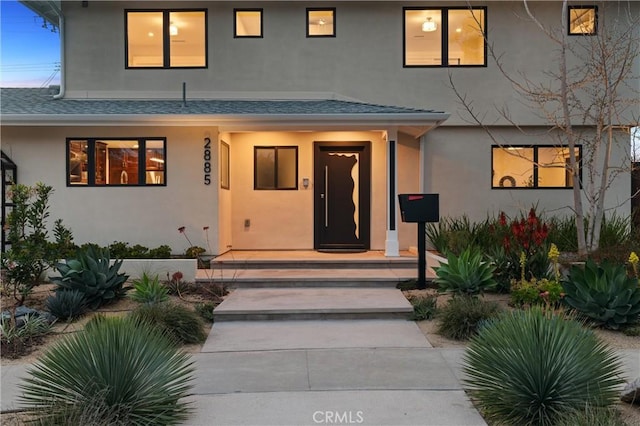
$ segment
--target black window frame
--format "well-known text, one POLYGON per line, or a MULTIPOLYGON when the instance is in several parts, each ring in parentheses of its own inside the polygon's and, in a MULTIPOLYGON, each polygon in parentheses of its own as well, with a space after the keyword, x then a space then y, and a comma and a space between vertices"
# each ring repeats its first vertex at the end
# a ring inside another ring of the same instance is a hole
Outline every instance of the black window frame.
POLYGON ((195 9, 190 8, 186 9, 124 9, 125 51, 125 69, 132 70, 143 69, 141 70, 160 69, 208 69, 208 9, 195 9), (130 11, 132 13, 138 12, 142 13, 155 12, 163 12, 163 66, 143 66, 145 67, 130 66, 128 59, 129 45, 128 20, 130 11), (205 44, 204 48, 205 62, 204 66, 170 66, 171 61, 170 22, 169 15, 173 12, 204 12, 204 30, 205 44))
POLYGON ((290 146, 254 146, 254 190, 298 190, 299 164, 299 153, 298 146, 290 146), (278 156, 277 151, 280 149, 295 149, 295 187, 278 187, 278 156), (258 160, 257 162, 258 152, 261 149, 274 149, 274 161, 273 165, 274 169, 274 183, 273 187, 258 187, 258 160))
POLYGON ((487 47, 488 41, 487 31, 488 25, 488 6, 458 7, 425 7, 411 6, 409 7, 403 7, 402 16, 402 21, 403 68, 486 68, 488 65, 488 51, 487 47), (411 10, 421 10, 440 11, 442 18, 441 29, 442 33, 441 48, 442 53, 441 58, 441 63, 434 65, 407 65, 406 50, 406 12, 411 10), (483 47, 483 64, 469 64, 449 65, 448 32, 449 23, 448 14, 449 10, 483 10, 484 21, 483 24, 484 31, 483 36, 484 40, 483 47))
MULTIPOLYGON (((539 148, 555 148, 570 149, 569 146, 563 145, 562 146, 556 145, 491 145, 491 170, 493 171, 494 157, 494 149, 520 148, 533 149, 533 156, 532 165, 533 171, 532 178, 533 186, 493 186, 493 173, 490 177, 490 185, 491 189, 504 190, 529 190, 533 189, 538 190, 570 190, 574 188, 571 186, 539 186, 538 182, 539 178, 538 170, 540 166, 538 164, 538 152, 539 148)), ((582 179, 583 167, 582 163, 583 155, 583 149, 582 145, 577 145, 573 148, 578 149, 578 165, 579 169, 578 174, 578 182, 582 188, 582 179)), ((501 179, 510 178, 515 182, 514 178, 510 176, 505 176, 501 179)))
POLYGON ((105 138, 97 137, 67 137, 65 146, 66 182, 66 186, 75 188, 98 187, 158 187, 167 186, 167 137, 109 137, 105 138), (96 142, 101 142, 104 141, 134 141, 138 143, 138 184, 95 184, 95 178, 96 174, 95 153, 96 142), (164 169, 164 178, 162 183, 146 184, 146 145, 147 141, 163 141, 164 169), (69 163, 71 142, 87 142, 87 184, 72 183, 70 175, 70 165, 69 163))
POLYGON ((305 11, 306 17, 305 21, 306 23, 306 38, 336 38, 337 34, 336 16, 337 12, 335 7, 310 7, 306 9, 306 13, 305 11), (323 11, 331 11, 333 18, 333 33, 324 35, 314 35, 310 34, 309 29, 310 22, 309 19, 309 12, 321 12, 323 11))
POLYGON ((570 36, 594 36, 598 34, 598 5, 567 5, 567 34, 570 36), (586 33, 582 32, 579 33, 571 31, 571 13, 570 13, 572 9, 589 9, 594 11, 595 20, 594 23, 594 31, 586 33))
POLYGON ((264 38, 264 12, 263 8, 233 8, 233 32, 234 38, 242 39, 253 38, 255 39, 264 38), (260 16, 260 35, 238 35, 237 30, 237 12, 259 12, 260 16))

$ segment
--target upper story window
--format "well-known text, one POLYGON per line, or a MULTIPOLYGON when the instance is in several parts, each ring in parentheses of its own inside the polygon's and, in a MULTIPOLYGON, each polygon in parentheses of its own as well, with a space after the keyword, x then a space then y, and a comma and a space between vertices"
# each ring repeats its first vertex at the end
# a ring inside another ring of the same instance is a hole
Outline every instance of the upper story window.
POLYGON ((472 8, 404 8, 404 67, 443 67, 466 66, 486 66, 487 62, 485 32, 486 34, 486 7, 476 7, 472 8))
POLYGON ((298 173, 298 147, 294 146, 279 146, 265 147, 262 146, 254 148, 254 190, 288 190, 297 189, 298 173))
MULTIPOLYGON (((492 146, 492 188, 572 188, 574 184, 573 175, 570 168, 570 151, 568 147, 548 146, 512 146, 506 147, 492 146)), ((575 147, 575 154, 580 165, 581 153, 581 147, 575 147)))
POLYGON ((307 27, 307 37, 335 37, 336 35, 335 19, 336 9, 334 8, 307 8, 307 15, 306 19, 307 27))
POLYGON ((207 68, 207 14, 205 10, 147 10, 142 11, 125 10, 126 42, 126 68, 207 68))
POLYGON ((166 138, 115 139, 78 138, 68 138, 67 143, 67 186, 143 186, 166 185, 166 138))
POLYGON ((234 9, 234 38, 263 38, 263 9, 234 9))
POLYGON ((593 5, 594 6, 568 6, 568 31, 569 35, 593 35, 597 34, 597 6, 593 5))

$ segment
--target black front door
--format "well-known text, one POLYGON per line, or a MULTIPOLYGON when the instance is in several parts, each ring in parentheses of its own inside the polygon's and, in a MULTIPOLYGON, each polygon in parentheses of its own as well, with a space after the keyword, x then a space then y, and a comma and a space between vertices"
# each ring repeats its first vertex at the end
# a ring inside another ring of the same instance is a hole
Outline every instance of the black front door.
POLYGON ((318 250, 368 250, 370 246, 370 142, 314 142, 314 247, 318 250))

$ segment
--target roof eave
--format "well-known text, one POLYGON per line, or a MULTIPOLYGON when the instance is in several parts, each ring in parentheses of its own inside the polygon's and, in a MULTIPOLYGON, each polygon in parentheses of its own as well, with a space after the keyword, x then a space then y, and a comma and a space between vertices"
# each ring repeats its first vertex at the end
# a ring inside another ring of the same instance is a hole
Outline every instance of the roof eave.
POLYGON ((217 126, 223 131, 247 131, 270 130, 288 128, 294 130, 371 128, 382 129, 394 127, 403 128, 405 132, 418 137, 445 121, 450 115, 446 113, 433 112, 429 113, 340 114, 282 114, 198 115, 194 114, 166 115, 119 114, 101 115, 90 114, 72 115, 32 114, 5 114, 0 118, 2 126, 88 126, 145 125, 182 126, 217 126))

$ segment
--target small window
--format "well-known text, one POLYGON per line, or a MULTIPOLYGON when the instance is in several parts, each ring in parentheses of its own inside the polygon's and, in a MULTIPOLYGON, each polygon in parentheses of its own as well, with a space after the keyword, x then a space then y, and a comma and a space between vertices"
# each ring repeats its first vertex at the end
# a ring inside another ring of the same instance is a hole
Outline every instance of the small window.
POLYGON ((404 67, 443 67, 466 66, 486 66, 487 62, 485 33, 486 27, 486 7, 476 8, 438 8, 428 9, 404 8, 404 67))
POLYGON ((262 30, 263 26, 263 20, 262 22, 263 13, 263 9, 234 9, 234 13, 235 17, 234 22, 234 38, 262 38, 263 34, 262 30))
MULTIPOLYGON (((573 188, 574 180, 570 168, 570 148, 550 146, 512 146, 506 147, 492 146, 492 188, 573 188)), ((575 153, 580 164, 581 147, 575 147, 575 153)))
POLYGON ((202 10, 192 11, 130 11, 125 11, 126 43, 126 68, 205 68, 207 64, 207 44, 206 11, 202 10))
POLYGON ((298 173, 297 158, 298 160, 298 147, 279 146, 277 147, 255 147, 254 156, 254 189, 259 190, 288 190, 297 189, 298 173))
POLYGON ((595 35, 597 32, 597 6, 568 6, 568 27, 569 35, 595 35))
POLYGON ((313 8, 307 8, 307 37, 336 37, 335 17, 336 9, 332 8, 319 9, 313 8))
POLYGON ((67 139, 67 186, 132 186, 165 185, 166 175, 165 161, 166 139, 88 139, 67 139))

